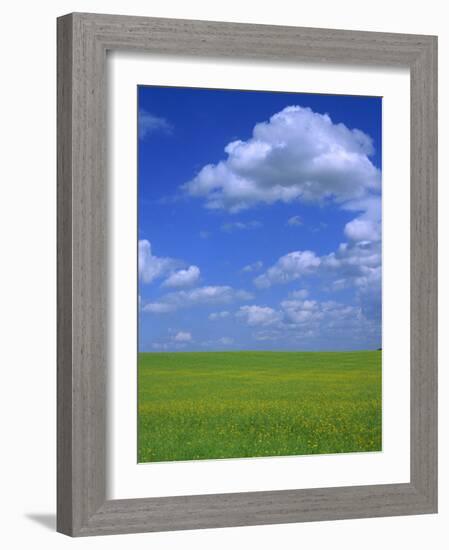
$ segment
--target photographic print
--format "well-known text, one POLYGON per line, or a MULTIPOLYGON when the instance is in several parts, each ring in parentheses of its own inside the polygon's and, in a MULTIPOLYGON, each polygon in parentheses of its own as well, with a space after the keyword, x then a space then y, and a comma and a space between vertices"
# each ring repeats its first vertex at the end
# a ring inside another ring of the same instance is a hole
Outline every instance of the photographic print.
POLYGON ((138 463, 154 462, 382 451, 382 299, 381 203, 382 103, 381 97, 148 86, 137 87, 138 104, 138 463))

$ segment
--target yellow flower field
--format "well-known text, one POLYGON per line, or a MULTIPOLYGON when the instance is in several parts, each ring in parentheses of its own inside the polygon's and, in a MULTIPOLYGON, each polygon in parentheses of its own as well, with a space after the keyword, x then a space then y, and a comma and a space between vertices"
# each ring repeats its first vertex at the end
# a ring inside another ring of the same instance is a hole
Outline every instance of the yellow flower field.
POLYGON ((340 453, 381 450, 381 351, 345 352, 263 352, 140 353, 138 368, 138 461, 143 462, 340 453))

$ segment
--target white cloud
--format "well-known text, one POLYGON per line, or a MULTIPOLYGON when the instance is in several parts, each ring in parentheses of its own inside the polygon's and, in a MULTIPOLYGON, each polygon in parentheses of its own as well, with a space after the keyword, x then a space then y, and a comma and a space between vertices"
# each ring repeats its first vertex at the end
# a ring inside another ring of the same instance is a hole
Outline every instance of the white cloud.
POLYGON ((380 322, 382 317, 382 298, 381 285, 380 280, 378 282, 371 285, 359 288, 358 298, 363 315, 367 319, 380 322))
POLYGON ((284 335, 280 330, 276 329, 271 329, 267 330, 259 330, 252 335, 255 340, 261 342, 278 342, 282 340, 284 335))
POLYGON ((320 266, 321 260, 314 252, 306 250, 307 251, 295 251, 285 255, 278 259, 278 261, 263 274, 254 279, 254 284, 260 288, 267 288, 274 284, 287 283, 297 279, 314 271, 320 266))
POLYGON ((214 312, 209 315, 208 318, 213 321, 226 318, 230 316, 230 312, 228 311, 222 311, 220 312, 214 312))
POLYGON ((379 326, 363 316, 359 307, 346 305, 335 302, 317 303, 314 308, 304 309, 301 304, 285 304, 284 321, 266 330, 258 330, 253 335, 254 339, 261 342, 268 341, 276 342, 281 345, 291 345, 301 346, 308 343, 318 342, 321 349, 323 342, 330 341, 337 342, 341 341, 348 342, 352 341, 357 342, 364 341, 368 335, 376 334, 380 337, 379 326))
POLYGON ((143 311, 153 313, 168 313, 173 311, 178 308, 174 305, 169 303, 159 302, 153 302, 145 305, 142 309, 143 311))
POLYGON ((200 287, 187 291, 181 291, 176 294, 176 300, 183 299, 190 303, 229 303, 236 299, 246 300, 252 298, 252 296, 249 292, 242 290, 236 290, 229 286, 203 286, 205 287, 200 287))
POLYGON ((307 298, 309 294, 308 290, 304 289, 298 289, 300 290, 293 291, 288 295, 292 298, 300 299, 304 299, 307 298))
POLYGON ((287 225, 294 227, 295 226, 301 226, 303 223, 301 217, 298 215, 292 217, 287 220, 287 225))
POLYGON ((243 290, 236 290, 229 286, 205 286, 187 290, 182 290, 168 293, 161 297, 160 301, 146 304, 142 309, 147 312, 156 313, 167 313, 178 309, 185 308, 229 303, 240 300, 248 300, 252 298, 252 294, 243 290))
POLYGON ((288 321, 297 325, 305 323, 309 324, 312 322, 321 320, 323 317, 323 313, 319 303, 314 300, 284 300, 281 304, 282 309, 284 310, 285 318, 288 321))
POLYGON ((240 307, 239 311, 236 315, 244 319, 248 325, 253 326, 266 326, 271 325, 277 323, 281 320, 281 314, 272 308, 262 306, 252 305, 250 306, 244 306, 240 307))
POLYGON ((306 323, 310 325, 311 323, 322 320, 324 316, 321 304, 314 300, 286 300, 280 303, 284 312, 286 321, 299 325, 306 323))
POLYGON ((173 338, 174 341, 177 342, 185 343, 193 341, 192 340, 192 336, 190 332, 179 331, 176 334, 173 338))
MULTIPOLYGON (((340 291, 346 288, 355 289, 355 296, 361 312, 365 319, 380 321, 382 312, 381 302, 382 258, 381 241, 375 239, 373 234, 369 235, 360 231, 358 235, 354 235, 354 240, 341 244, 335 252, 319 257, 309 251, 307 255, 300 251, 292 252, 282 257, 264 273, 254 279, 255 285, 260 288, 266 288, 276 284, 288 283, 308 274, 313 273, 320 278, 324 285, 327 281, 328 290, 340 291), (372 240, 359 240, 359 238, 370 236, 372 240)), ((307 307, 297 308, 287 307, 287 302, 283 302, 284 320, 298 323, 302 320, 307 321, 318 320, 323 313, 318 311, 312 315, 307 307)), ((307 291, 301 290, 290 293, 290 298, 294 300, 304 300, 307 296, 307 291)), ((372 209, 373 205, 369 205, 361 216, 362 221, 369 221, 369 217, 375 218, 372 209)))
POLYGON ((368 319, 381 319, 381 299, 382 263, 381 243, 377 241, 359 241, 361 242, 345 243, 341 244, 337 251, 322 258, 323 274, 332 278, 332 289, 339 290, 350 287, 356 288, 356 297, 360 305, 363 315, 368 319))
POLYGON ((345 210, 353 212, 358 212, 363 213, 363 217, 375 221, 380 221, 382 208, 381 197, 378 195, 371 195, 373 196, 368 196, 361 199, 348 201, 341 207, 345 210))
POLYGON ((379 241, 381 238, 381 201, 380 197, 366 197, 365 199, 356 201, 350 201, 342 207, 349 211, 358 211, 362 213, 359 216, 350 222, 346 224, 344 231, 345 235, 351 240, 356 242, 363 241, 379 241))
POLYGON ((166 350, 169 348, 169 344, 167 343, 163 343, 155 342, 151 344, 151 345, 153 349, 157 349, 159 350, 161 349, 166 350))
POLYGON ((346 224, 344 231, 345 235, 351 240, 356 241, 375 241, 380 240, 381 236, 380 229, 380 224, 372 221, 360 218, 357 218, 346 224))
MULTIPOLYGON (((312 273, 316 274, 325 278, 332 278, 332 286, 334 290, 340 290, 350 285, 358 287, 363 287, 381 279, 381 243, 377 241, 364 240, 348 243, 341 243, 336 251, 320 257, 310 251, 294 251, 279 258, 276 263, 265 272, 254 279, 254 284, 260 288, 267 288, 275 284, 285 284, 312 273)), ((303 290, 298 292, 308 292, 303 290)))
POLYGON ((380 188, 380 173, 369 158, 373 153, 372 139, 358 129, 349 129, 343 124, 334 124, 328 115, 316 113, 309 108, 290 106, 272 116, 269 121, 256 124, 251 138, 246 141, 236 140, 225 147, 227 158, 218 163, 204 166, 194 178, 182 187, 189 196, 204 198, 206 207, 212 209, 225 209, 231 212, 237 212, 260 203, 271 204, 278 201, 289 203, 295 200, 320 202, 326 199, 333 199, 340 203, 351 200, 363 198, 380 188))
POLYGON ((161 286, 172 288, 180 288, 196 285, 200 277, 200 270, 197 266, 193 265, 183 269, 179 269, 184 265, 180 260, 168 257, 160 257, 153 255, 151 243, 147 239, 138 241, 138 269, 139 277, 143 283, 151 283, 158 278, 167 277, 161 286))
POLYGON ((199 232, 199 234, 201 239, 208 239, 211 235, 212 234, 208 231, 203 230, 199 232))
POLYGON ((321 262, 323 271, 331 274, 340 284, 344 281, 354 283, 358 286, 362 286, 367 283, 376 279, 381 276, 381 246, 380 242, 361 241, 353 243, 342 243, 336 251, 321 258, 321 262))
POLYGON ((221 226, 222 231, 227 232, 232 232, 237 230, 241 230, 256 229, 262 226, 261 222, 256 220, 252 220, 254 221, 244 222, 238 221, 234 222, 230 222, 226 223, 221 226))
POLYGON ((142 140, 149 135, 156 132, 162 132, 168 134, 172 133, 173 127, 165 118, 156 116, 144 110, 139 110, 139 136, 142 140))
POLYGON ((214 340, 209 340, 202 342, 201 346, 206 347, 222 347, 222 346, 226 347, 231 345, 235 342, 233 338, 224 336, 214 340))
POLYGON ((138 268, 139 276, 144 283, 150 283, 156 279, 166 275, 180 265, 179 261, 172 258, 164 257, 158 257, 152 254, 152 250, 151 243, 147 240, 139 240, 138 247, 138 268))
POLYGON ((200 270, 197 266, 193 265, 185 269, 180 270, 173 273, 165 280, 162 286, 166 287, 177 288, 187 287, 192 286, 197 283, 200 277, 200 270))
POLYGON ((256 262, 249 264, 242 268, 242 271, 245 272, 250 272, 259 271, 263 266, 263 262, 261 261, 256 261, 256 262))
POLYGON ((308 226, 308 230, 312 232, 312 233, 316 233, 321 231, 327 228, 328 227, 326 223, 322 222, 320 222, 320 223, 316 225, 308 226))
POLYGON ((267 341, 282 343, 304 342, 305 340, 329 338, 338 339, 339 335, 356 340, 364 339, 367 334, 375 334, 380 328, 374 317, 366 316, 361 305, 350 305, 331 300, 325 301, 293 299, 282 300, 277 309, 263 306, 247 306, 241 307, 237 315, 246 321, 248 325, 253 327, 257 330, 253 335, 254 340, 262 342, 267 341))

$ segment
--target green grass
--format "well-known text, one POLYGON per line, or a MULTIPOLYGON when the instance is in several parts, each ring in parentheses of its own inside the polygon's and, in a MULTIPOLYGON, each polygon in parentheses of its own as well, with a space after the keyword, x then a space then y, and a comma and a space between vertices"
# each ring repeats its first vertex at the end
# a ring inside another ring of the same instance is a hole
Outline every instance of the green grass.
POLYGON ((171 353, 139 353, 138 380, 139 433, 138 462, 166 461, 242 457, 275 456, 369 451, 381 451, 381 352, 373 351, 339 353, 261 352, 171 353))

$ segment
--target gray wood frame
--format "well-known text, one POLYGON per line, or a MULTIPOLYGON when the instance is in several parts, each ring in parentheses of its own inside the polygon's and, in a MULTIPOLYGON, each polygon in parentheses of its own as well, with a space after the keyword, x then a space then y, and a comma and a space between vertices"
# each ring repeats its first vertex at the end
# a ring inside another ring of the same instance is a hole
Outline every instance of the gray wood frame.
POLYGON ((75 13, 58 18, 58 446, 57 531, 73 536, 172 530, 432 513, 437 511, 437 37, 429 36, 223 23, 75 13), (106 500, 106 398, 107 354, 106 337, 107 315, 107 247, 106 108, 105 58, 107 50, 125 50, 199 56, 399 66, 409 67, 411 72, 411 476, 410 483, 382 485, 118 500, 106 500))

